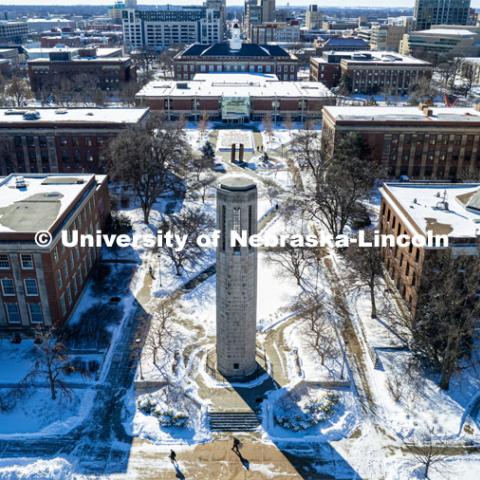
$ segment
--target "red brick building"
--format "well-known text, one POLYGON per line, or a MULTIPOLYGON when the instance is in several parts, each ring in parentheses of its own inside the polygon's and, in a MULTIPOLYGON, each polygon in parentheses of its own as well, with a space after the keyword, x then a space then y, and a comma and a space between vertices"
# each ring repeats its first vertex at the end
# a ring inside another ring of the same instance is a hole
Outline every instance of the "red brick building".
POLYGON ((24 175, 25 187, 19 188, 17 177, 13 174, 0 181, 0 203, 3 214, 0 219, 0 333, 22 332, 29 335, 37 328, 63 325, 72 313, 100 252, 94 247, 63 248, 60 238, 63 230, 77 230, 81 233, 94 233, 104 227, 110 211, 107 177, 83 174, 67 175, 24 175), (46 247, 37 246, 35 236, 38 231, 50 232, 52 243, 46 247))
POLYGON ((307 119, 319 119, 322 114, 322 108, 326 105, 335 105, 337 99, 322 83, 279 81, 274 75, 224 74, 199 74, 193 80, 186 82, 164 81, 155 81, 148 84, 136 95, 137 103, 149 107, 153 110, 163 112, 171 119, 187 118, 193 120, 205 117, 230 123, 243 123, 262 120, 268 116, 274 121, 289 118, 296 121, 303 121, 307 119))
POLYGON ((101 162, 104 148, 108 142, 126 128, 146 122, 149 116, 148 109, 105 108, 55 109, 43 108, 34 111, 22 110, 0 109, 0 174, 5 175, 13 172, 34 173, 82 172, 97 173, 102 172, 101 162))
POLYGON ((395 178, 405 175, 414 179, 444 179, 471 178, 480 167, 480 112, 472 108, 433 108, 425 106, 417 107, 325 107, 323 116, 322 149, 327 157, 332 155, 342 135, 350 133, 357 133, 365 139, 370 147, 373 161, 383 166, 388 177, 395 178))
POLYGON ((136 69, 130 57, 113 58, 97 57, 95 48, 88 50, 75 59, 70 51, 52 52, 48 59, 37 58, 28 62, 28 72, 32 90, 37 94, 43 90, 48 91, 53 88, 61 86, 63 81, 74 81, 79 78, 90 78, 93 84, 101 90, 109 92, 117 92, 126 84, 136 81, 136 69))

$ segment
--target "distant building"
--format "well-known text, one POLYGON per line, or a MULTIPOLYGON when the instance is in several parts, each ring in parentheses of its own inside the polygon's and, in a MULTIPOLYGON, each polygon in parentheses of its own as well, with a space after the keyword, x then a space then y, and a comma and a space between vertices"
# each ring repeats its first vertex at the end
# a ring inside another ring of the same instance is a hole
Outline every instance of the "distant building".
POLYGON ((103 172, 102 161, 103 150, 109 141, 125 129, 146 122, 149 115, 148 109, 87 108, 73 109, 54 109, 42 108, 35 111, 23 110, 0 109, 0 175, 6 175, 13 172, 38 173, 103 172))
POLYGON ((480 57, 467 57, 463 59, 462 65, 462 69, 463 73, 466 77, 470 79, 472 85, 480 85, 480 57))
POLYGON ((478 56, 480 53, 480 29, 477 27, 468 27, 435 25, 430 30, 416 31, 404 35, 400 45, 400 53, 418 58, 433 60, 440 59, 449 56, 478 56))
POLYGON ((59 45, 70 47, 81 47, 81 36, 49 35, 45 36, 41 36, 40 41, 40 48, 52 48, 59 45))
POLYGON ((406 175, 414 179, 450 179, 461 178, 464 173, 477 172, 480 168, 480 112, 472 108, 432 108, 423 105, 422 108, 414 107, 325 107, 323 113, 322 148, 326 157, 331 157, 342 135, 352 132, 362 135, 367 141, 371 148, 373 160, 384 166, 388 177, 395 178, 406 175))
POLYGON ((305 26, 307 30, 319 29, 321 26, 323 15, 318 8, 318 5, 314 4, 308 6, 306 13, 305 20, 305 26))
POLYGON ((337 86, 342 76, 348 79, 349 87, 353 93, 375 94, 381 91, 394 95, 401 95, 409 93, 418 83, 422 78, 431 79, 433 68, 431 64, 425 61, 391 52, 383 52, 367 51, 365 52, 324 52, 322 57, 314 57, 310 59, 310 79, 314 81, 320 81, 330 88, 337 86))
POLYGON ((80 77, 84 80, 91 79, 92 83, 102 90, 109 92, 117 92, 126 84, 136 81, 136 69, 130 57, 98 57, 96 48, 80 49, 78 57, 73 57, 71 51, 50 52, 48 59, 40 58, 28 61, 28 72, 32 89, 37 94, 62 85, 63 81, 74 81, 80 77))
POLYGON ((421 30, 428 29, 433 25, 466 25, 469 16, 470 6, 470 0, 415 0, 414 10, 415 26, 416 30, 421 30))
POLYGON ((316 46, 318 53, 322 53, 328 51, 348 51, 369 50, 369 43, 363 39, 351 37, 332 37, 334 38, 329 38, 323 41, 321 40, 316 42, 316 46))
POLYGON ((172 45, 199 43, 206 44, 223 41, 224 31, 223 23, 220 10, 203 7, 176 7, 168 5, 154 10, 147 10, 125 9, 122 14, 124 41, 127 48, 132 49, 154 49, 159 50, 172 45))
MULTIPOLYGON (((405 183, 384 183, 380 190, 382 198, 380 210, 379 229, 381 233, 391 235, 396 238, 401 235, 426 237, 429 231, 434 235, 448 235, 448 248, 454 257, 479 256, 478 225, 480 221, 480 185, 465 183, 458 184, 420 183, 407 182, 405 183)), ((383 249, 382 254, 388 276, 414 314, 418 304, 419 293, 430 287, 431 279, 425 278, 425 270, 430 272, 439 252, 438 248, 409 246, 403 247, 387 247, 383 249)))
POLYGON ((281 47, 274 45, 242 43, 239 24, 233 24, 230 41, 208 45, 194 44, 178 54, 174 59, 175 79, 190 80, 198 73, 223 73, 227 72, 246 73, 275 74, 282 80, 297 81, 297 58, 281 47))
POLYGON ((321 118, 324 105, 334 105, 337 99, 322 83, 310 82, 279 81, 275 75, 228 73, 213 74, 197 74, 192 81, 154 81, 146 85, 136 96, 138 105, 148 106, 155 111, 163 112, 170 119, 186 119, 197 120, 206 116, 210 119, 223 121, 227 123, 246 123, 270 117, 275 121, 288 118, 298 121, 321 118))
POLYGON ((276 0, 245 0, 244 11, 244 29, 248 32, 251 26, 253 25, 271 22, 275 22, 276 0))
POLYGON ((322 30, 355 30, 358 26, 358 21, 355 19, 343 19, 338 21, 334 20, 326 20, 322 21, 321 26, 322 30))
POLYGON ((0 331, 3 335, 17 333, 33 335, 36 330, 52 326, 61 327, 69 318, 87 283, 88 278, 99 255, 99 249, 85 247, 68 248, 62 247, 60 239, 62 230, 77 230, 81 233, 93 233, 104 228, 110 210, 107 177, 78 173, 70 175, 25 174, 24 178, 26 186, 17 188, 16 175, 12 174, 0 181, 0 203, 2 210, 0 221, 0 282, 1 286, 0 331), (44 247, 38 246, 34 239, 38 231, 48 231, 53 239, 51 245, 44 247))
POLYGON ((409 31, 407 25, 383 24, 385 25, 375 24, 371 26, 370 47, 372 50, 398 52, 403 35, 409 31))
POLYGON ((29 18, 26 22, 28 27, 28 31, 32 33, 40 33, 46 31, 53 31, 54 29, 71 28, 76 28, 76 22, 68 19, 60 18, 29 18))
POLYGON ((262 44, 266 44, 271 42, 278 43, 296 43, 300 42, 300 23, 296 20, 292 20, 287 22, 277 22, 257 24, 250 26, 249 36, 249 40, 251 43, 262 44))
POLYGON ((5 44, 15 44, 19 45, 25 42, 28 36, 29 31, 28 26, 26 22, 8 21, 0 21, 0 43, 5 44))

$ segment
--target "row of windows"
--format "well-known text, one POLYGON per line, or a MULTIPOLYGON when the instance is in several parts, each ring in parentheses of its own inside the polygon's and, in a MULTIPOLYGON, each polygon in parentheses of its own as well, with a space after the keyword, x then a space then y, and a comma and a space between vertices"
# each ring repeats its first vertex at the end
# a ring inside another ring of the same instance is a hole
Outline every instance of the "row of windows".
MULTIPOLYGON (((2 292, 4 297, 15 296, 16 292, 14 281, 12 278, 2 278, 1 280, 2 292)), ((24 288, 26 296, 39 296, 38 285, 36 279, 30 278, 26 278, 28 279, 24 279, 24 288)))
MULTIPOLYGON (((22 270, 33 270, 34 266, 33 256, 30 254, 20 254, 20 262, 22 270)), ((0 254, 0 270, 9 270, 11 267, 9 254, 0 254)))
MULTIPOLYGON (((14 325, 22 323, 22 318, 19 307, 18 303, 5 303, 5 309, 8 323, 14 325)), ((42 309, 40 303, 27 303, 30 322, 33 324, 43 324, 43 314, 42 309)))

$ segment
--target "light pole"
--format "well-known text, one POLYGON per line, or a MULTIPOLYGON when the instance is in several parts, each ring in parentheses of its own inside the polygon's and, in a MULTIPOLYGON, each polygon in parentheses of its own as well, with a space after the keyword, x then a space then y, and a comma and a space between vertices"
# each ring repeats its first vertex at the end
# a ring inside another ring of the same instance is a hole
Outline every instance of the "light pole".
POLYGON ((162 283, 161 268, 161 253, 158 253, 158 263, 159 279, 159 283, 160 287, 162 287, 162 283))
POLYGON ((136 338, 135 342, 138 354, 139 364, 140 375, 140 379, 143 381, 144 379, 142 367, 141 350, 141 345, 140 347, 141 340, 140 338, 136 338))

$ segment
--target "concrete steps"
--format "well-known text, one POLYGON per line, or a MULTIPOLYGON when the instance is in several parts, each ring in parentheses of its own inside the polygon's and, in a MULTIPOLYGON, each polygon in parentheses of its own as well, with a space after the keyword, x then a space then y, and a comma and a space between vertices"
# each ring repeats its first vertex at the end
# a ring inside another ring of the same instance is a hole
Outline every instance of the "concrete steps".
POLYGON ((209 426, 212 431, 223 432, 248 432, 255 431, 260 425, 261 420, 257 414, 251 411, 249 412, 209 412, 208 415, 209 426))

